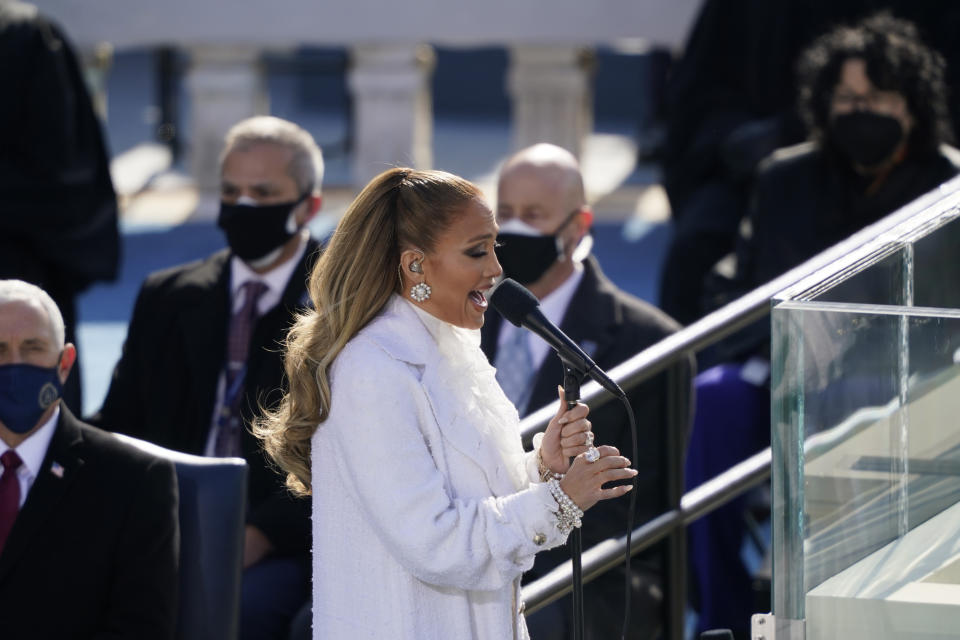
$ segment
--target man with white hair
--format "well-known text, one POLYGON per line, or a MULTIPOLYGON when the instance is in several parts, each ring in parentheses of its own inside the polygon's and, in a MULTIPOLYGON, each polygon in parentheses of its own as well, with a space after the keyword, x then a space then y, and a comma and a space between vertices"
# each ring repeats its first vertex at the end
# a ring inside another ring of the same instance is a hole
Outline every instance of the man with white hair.
POLYGON ((173 463, 151 456, 75 418, 60 400, 64 383, 76 358, 75 346, 64 341, 65 330, 62 315, 50 296, 38 287, 19 280, 0 280, 0 621, 0 635, 5 638, 79 638, 110 637, 172 639, 176 621, 179 534, 176 479, 173 463))
MULTIPOLYGON (((498 181, 497 214, 499 229, 497 255, 505 275, 526 286, 541 301, 541 311, 607 371, 680 328, 661 311, 617 288, 603 273, 597 260, 590 254, 593 213, 586 202, 580 166, 573 154, 555 145, 542 143, 520 150, 503 164, 498 181)), ((561 361, 538 336, 504 322, 497 314, 489 314, 481 331, 483 351, 497 368, 497 379, 523 416, 557 400, 557 384, 562 381, 561 361)), ((632 458, 639 475, 635 526, 664 511, 661 448, 668 425, 669 399, 664 372, 627 393, 638 420, 639 458, 632 458)), ((584 594, 586 639, 620 637, 623 613, 623 572, 617 568, 585 586, 584 594)), ((659 567, 654 554, 647 553, 634 562, 630 639, 656 637, 660 627, 660 602, 659 567)), ((630 500, 615 500, 596 505, 584 519, 582 531, 584 549, 625 533, 630 500)), ((632 440, 625 409, 613 402, 590 414, 597 443, 613 445, 631 458, 632 440)), ((565 598, 527 617, 532 640, 569 638, 569 598, 565 598)), ((570 557, 562 547, 538 554, 533 569, 524 576, 526 583, 541 577, 570 557)), ((683 363, 670 372, 689 385, 692 364, 683 363)))
POLYGON ((248 426, 260 405, 270 407, 282 396, 283 370, 281 346, 296 313, 307 303, 306 279, 319 247, 305 227, 321 207, 322 154, 310 134, 292 122, 260 115, 238 123, 228 132, 221 160, 221 202, 218 222, 229 246, 203 260, 154 273, 145 280, 137 299, 124 348, 101 411, 92 419, 96 424, 192 454, 243 457, 249 465, 248 504, 241 603, 240 638, 273 638, 285 630, 294 612, 309 599, 310 502, 293 498, 284 488, 282 476, 272 468, 248 426))

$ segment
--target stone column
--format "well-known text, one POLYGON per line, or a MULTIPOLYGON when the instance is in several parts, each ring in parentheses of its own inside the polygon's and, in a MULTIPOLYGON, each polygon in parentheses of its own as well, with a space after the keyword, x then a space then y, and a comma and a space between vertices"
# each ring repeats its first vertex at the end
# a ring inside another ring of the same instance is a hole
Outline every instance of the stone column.
POLYGON ((356 185, 363 185, 372 177, 393 166, 411 166, 421 169, 432 168, 432 107, 430 80, 435 60, 432 48, 426 45, 362 45, 352 48, 350 69, 348 73, 348 86, 352 95, 354 139, 353 152, 353 179, 356 185))
POLYGON ((565 148, 579 157, 584 139, 592 130, 593 123, 592 102, 592 56, 581 47, 544 45, 518 45, 510 48, 510 66, 507 79, 507 88, 513 104, 513 145, 516 150, 539 142, 549 142, 565 148))
POLYGON ((207 200, 219 192, 219 157, 226 132, 237 122, 250 116, 268 113, 269 106, 264 72, 260 59, 260 49, 250 46, 204 45, 190 48, 191 60, 186 80, 189 97, 189 114, 190 128, 188 164, 202 196, 198 217, 206 218, 211 213, 206 211, 207 200))

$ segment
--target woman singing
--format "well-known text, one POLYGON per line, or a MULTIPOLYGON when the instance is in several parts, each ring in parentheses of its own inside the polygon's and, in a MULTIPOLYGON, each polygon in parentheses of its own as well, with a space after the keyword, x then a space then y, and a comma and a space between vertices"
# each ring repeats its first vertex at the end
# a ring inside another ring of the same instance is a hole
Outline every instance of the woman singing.
POLYGON ((503 394, 479 346, 487 293, 502 272, 494 253, 497 225, 479 190, 469 182, 444 172, 392 169, 376 177, 350 205, 310 277, 309 289, 315 310, 300 318, 288 337, 286 359, 289 393, 276 411, 266 415, 256 427, 270 455, 289 473, 288 484, 300 493, 313 493, 313 602, 315 639, 504 639, 528 638, 519 599, 520 579, 538 551, 561 545, 584 511, 600 500, 623 496, 630 485, 602 488, 603 483, 631 478, 637 473, 613 446, 599 446, 600 459, 590 463, 584 455, 594 442, 585 404, 566 411, 564 401, 532 453, 523 453, 516 410, 503 394))

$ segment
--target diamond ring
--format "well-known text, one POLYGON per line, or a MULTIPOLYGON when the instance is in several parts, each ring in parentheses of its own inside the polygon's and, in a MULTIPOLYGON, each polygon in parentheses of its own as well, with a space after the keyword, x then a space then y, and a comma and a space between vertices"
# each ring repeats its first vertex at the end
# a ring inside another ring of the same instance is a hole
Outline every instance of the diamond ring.
POLYGON ((590 446, 584 455, 585 460, 590 463, 596 462, 600 457, 599 451, 596 447, 590 446))
POLYGON ((594 441, 594 435, 592 431, 588 431, 585 435, 586 438, 585 443, 588 447, 593 445, 594 441))

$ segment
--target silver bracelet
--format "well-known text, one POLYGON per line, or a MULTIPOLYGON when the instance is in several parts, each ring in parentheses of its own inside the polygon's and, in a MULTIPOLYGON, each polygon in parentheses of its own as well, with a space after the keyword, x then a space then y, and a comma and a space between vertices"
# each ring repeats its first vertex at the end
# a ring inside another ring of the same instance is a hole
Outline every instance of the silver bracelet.
POLYGON ((565 535, 569 533, 572 529, 581 527, 583 512, 569 497, 564 491, 560 485, 558 480, 554 478, 549 478, 547 482, 550 492, 557 504, 559 509, 556 513, 558 530, 565 535))
POLYGON ((564 478, 565 474, 551 471, 545 464, 542 457, 542 448, 538 447, 536 455, 537 459, 539 477, 541 482, 545 482, 551 477, 557 480, 560 480, 564 478))

